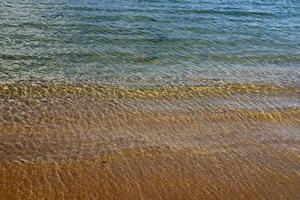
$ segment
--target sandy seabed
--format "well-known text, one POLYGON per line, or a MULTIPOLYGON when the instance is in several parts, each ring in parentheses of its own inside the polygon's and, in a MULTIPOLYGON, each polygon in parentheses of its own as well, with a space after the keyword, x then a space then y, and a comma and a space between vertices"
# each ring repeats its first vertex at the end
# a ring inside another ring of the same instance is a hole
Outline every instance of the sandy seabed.
POLYGON ((130 89, 94 86, 55 85, 51 86, 33 86, 1 85, 0 90, 0 199, 173 199, 300 199, 300 114, 299 103, 300 95, 299 88, 288 88, 269 85, 241 85, 234 84, 211 87, 174 87, 151 89, 130 89))

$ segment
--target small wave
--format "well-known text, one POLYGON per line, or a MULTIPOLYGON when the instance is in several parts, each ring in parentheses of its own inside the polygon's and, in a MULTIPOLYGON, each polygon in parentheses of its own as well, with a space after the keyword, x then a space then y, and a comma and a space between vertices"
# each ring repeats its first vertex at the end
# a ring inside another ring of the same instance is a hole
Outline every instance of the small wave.
POLYGON ((300 88, 294 87, 289 88, 280 86, 264 84, 221 84, 205 86, 170 86, 151 88, 126 88, 109 86, 93 85, 76 85, 60 84, 37 86, 27 86, 15 84, 2 84, 0 87, 0 96, 14 96, 57 95, 69 94, 88 95, 119 97, 148 98, 176 98, 176 97, 180 98, 198 97, 212 95, 244 94, 242 93, 252 94, 300 94, 300 88))

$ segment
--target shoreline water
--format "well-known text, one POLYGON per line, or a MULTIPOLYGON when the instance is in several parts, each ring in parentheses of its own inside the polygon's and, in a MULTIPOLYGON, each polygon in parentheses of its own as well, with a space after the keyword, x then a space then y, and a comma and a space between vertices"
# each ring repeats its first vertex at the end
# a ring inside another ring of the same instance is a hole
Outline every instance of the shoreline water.
POLYGON ((217 1, 183 0, 138 1, 134 0, 71 0, 18 1, 0 0, 0 199, 148 199, 176 200, 185 199, 300 199, 300 22, 300 1, 251 0, 227 0, 217 1))
POLYGON ((300 142, 299 131, 300 125, 299 88, 269 85, 228 84, 215 86, 148 88, 120 88, 116 87, 65 85, 32 86, 4 85, 0 86, 1 113, 0 118, 0 177, 1 197, 8 199, 38 199, 46 197, 50 199, 121 199, 198 199, 267 198, 278 199, 282 198, 295 199, 299 198, 300 142))

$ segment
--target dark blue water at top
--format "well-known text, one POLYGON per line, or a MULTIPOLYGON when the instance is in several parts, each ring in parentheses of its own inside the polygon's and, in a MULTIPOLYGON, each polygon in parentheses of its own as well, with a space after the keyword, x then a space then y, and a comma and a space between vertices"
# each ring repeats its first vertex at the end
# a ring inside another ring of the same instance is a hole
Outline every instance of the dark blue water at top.
POLYGON ((85 82, 118 85, 132 85, 147 86, 165 84, 208 84, 215 81, 234 82, 257 82, 281 84, 300 84, 300 0, 290 0, 222 0, 207 1, 199 0, 162 0, 158 1, 126 0, 21 0, 0 0, 0 83, 47 81, 85 82))

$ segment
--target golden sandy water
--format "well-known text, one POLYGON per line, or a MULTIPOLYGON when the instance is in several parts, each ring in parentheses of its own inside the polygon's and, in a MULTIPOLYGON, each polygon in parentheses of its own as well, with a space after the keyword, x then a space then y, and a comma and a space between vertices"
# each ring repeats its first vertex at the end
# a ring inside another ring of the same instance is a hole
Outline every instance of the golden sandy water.
POLYGON ((90 85, 64 85, 40 86, 0 85, 0 199, 182 199, 300 199, 300 88, 257 84, 223 84, 212 86, 178 86, 155 88, 126 88, 90 85))

